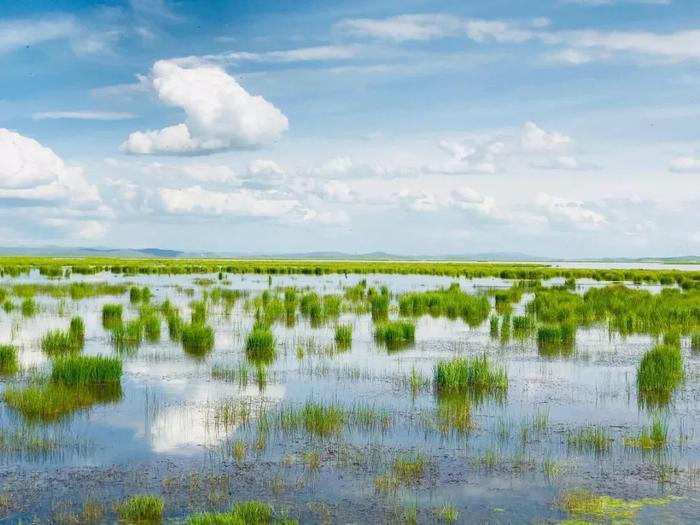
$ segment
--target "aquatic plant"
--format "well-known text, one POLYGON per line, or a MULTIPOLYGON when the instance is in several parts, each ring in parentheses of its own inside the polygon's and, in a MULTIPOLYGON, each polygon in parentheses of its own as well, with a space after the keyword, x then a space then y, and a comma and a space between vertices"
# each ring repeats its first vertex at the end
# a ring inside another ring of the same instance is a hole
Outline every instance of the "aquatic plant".
POLYGON ((194 301, 190 303, 191 313, 191 324, 201 324, 205 323, 207 319, 208 313, 207 305, 205 301, 194 301))
POLYGON ((386 346, 390 349, 396 349, 408 344, 413 343, 415 339, 415 324, 409 321, 403 320, 388 321, 378 324, 375 328, 374 333, 374 337, 377 342, 386 346))
POLYGON ((165 506, 163 498, 155 495, 145 495, 134 495, 121 502, 115 504, 115 510, 121 520, 133 524, 156 523, 161 522, 165 506))
POLYGON ((571 322, 563 322, 556 324, 548 324, 537 327, 537 342, 538 352, 542 355, 570 355, 573 351, 575 343, 576 331, 575 325, 571 322))
POLYGON ((38 312, 39 308, 37 303, 31 298, 27 298, 22 301, 21 306, 21 312, 23 316, 28 317, 34 316, 38 312))
POLYGON ((561 495, 559 499, 559 507, 578 518, 586 518, 586 520, 579 520, 572 523, 584 523, 589 522, 589 518, 593 518, 597 522, 630 522, 634 520, 638 511, 646 506, 662 506, 680 498, 672 496, 664 498, 644 498, 639 500, 627 501, 605 495, 596 494, 587 489, 575 489, 561 495))
POLYGON ((595 425, 588 426, 572 431, 567 434, 567 442, 570 447, 581 450, 592 450, 598 453, 608 451, 613 441, 607 429, 601 426, 595 425))
POLYGON ((215 341, 215 334, 213 328, 205 324, 199 323, 192 323, 181 325, 181 339, 184 351, 188 353, 194 355, 202 356, 208 353, 213 349, 215 341))
POLYGON ((691 349, 695 351, 700 350, 700 333, 695 333, 691 335, 691 349))
POLYGON ((348 324, 344 324, 340 325, 337 325, 335 329, 335 342, 338 347, 347 348, 351 347, 352 341, 352 325, 348 324))
POLYGON ((624 438, 623 443, 625 446, 643 449, 659 449, 665 447, 667 442, 668 430, 666 422, 657 416, 652 419, 651 424, 647 427, 642 428, 638 436, 624 438))
POLYGON ((49 355, 54 355, 71 352, 77 352, 81 350, 83 345, 83 341, 80 337, 80 334, 70 329, 66 331, 60 330, 52 330, 46 333, 42 338, 40 344, 42 350, 49 355))
POLYGON ((445 523, 456 523, 459 517, 459 513, 456 508, 453 504, 447 504, 438 509, 437 514, 440 519, 445 523))
POLYGON ((402 455, 397 457, 393 460, 391 469, 392 473, 399 482, 404 483, 417 482, 422 478, 427 468, 428 464, 422 452, 409 455, 402 455))
POLYGON ((434 317, 444 316, 453 319, 461 318, 471 326, 478 326, 488 318, 491 309, 487 297, 483 295, 471 295, 462 291, 457 283, 446 289, 422 292, 413 292, 399 296, 398 301, 401 315, 408 316, 430 315, 434 317))
POLYGON ((122 324, 122 316, 123 308, 121 304, 104 304, 102 311, 102 324, 105 329, 110 330, 122 324))
POLYGON ((86 409, 97 403, 114 402, 121 398, 121 390, 118 383, 114 383, 115 387, 96 389, 82 385, 67 385, 51 382, 44 385, 30 385, 24 388, 16 387, 7 388, 3 393, 3 398, 8 407, 19 412, 29 421, 49 422, 56 421, 80 409, 86 409))
POLYGON ((76 316, 71 319, 69 327, 69 333, 76 341, 79 347, 81 348, 84 346, 85 334, 85 326, 84 322, 82 318, 76 316))
POLYGON ((682 382, 684 375, 682 358, 680 348, 676 346, 657 345, 644 354, 637 369, 637 385, 640 402, 650 405, 663 405, 669 402, 671 396, 676 387, 682 382))
POLYGON ((481 356, 473 358, 456 357, 438 362, 434 370, 434 382, 437 390, 444 393, 465 391, 503 393, 508 389, 508 378, 504 368, 497 367, 490 362, 485 354, 481 356))
POLYGON ((128 351, 137 349, 141 343, 143 338, 143 326, 140 319, 135 319, 115 327, 111 333, 111 340, 114 346, 119 350, 124 350, 128 351))
POLYGON ((0 375, 14 375, 19 369, 19 365, 17 357, 17 350, 15 346, 7 344, 2 344, 0 347, 0 375))
POLYGON ((54 360, 51 376, 51 380, 55 383, 67 385, 82 385, 100 383, 118 382, 121 378, 122 372, 122 364, 119 359, 100 356, 91 356, 71 355, 59 357, 54 360))
POLYGON ((252 362, 266 364, 274 361, 276 354, 276 341, 270 327, 264 324, 257 322, 246 338, 246 345, 245 349, 246 355, 252 362))
POLYGON ((288 519, 281 516, 275 516, 274 510, 270 505, 257 501, 246 501, 235 503, 229 512, 215 513, 203 513, 190 516, 187 520, 186 525, 297 525, 297 521, 288 519))

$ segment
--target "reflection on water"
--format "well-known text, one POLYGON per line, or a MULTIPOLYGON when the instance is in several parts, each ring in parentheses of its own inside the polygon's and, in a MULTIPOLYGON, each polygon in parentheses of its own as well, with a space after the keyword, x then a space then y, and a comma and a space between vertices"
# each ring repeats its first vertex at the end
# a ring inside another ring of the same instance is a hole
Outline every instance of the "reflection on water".
MULTIPOLYGON (((61 422, 31 427, 4 402, 0 407, 0 454, 3 460, 2 486, 34 503, 44 517, 51 513, 52 485, 76 468, 92 468, 94 485, 109 495, 109 476, 131 464, 146 465, 152 474, 145 480, 121 480, 124 492, 163 491, 163 464, 181 476, 204 465, 238 477, 247 497, 285 501, 308 523, 322 522, 321 512, 309 502, 346 500, 357 505, 334 511, 338 521, 364 512, 368 517, 414 501, 426 523, 437 519, 433 509, 449 503, 476 521, 516 522, 565 519, 569 515, 555 503, 562 491, 582 485, 626 500, 671 493, 688 496, 663 510, 642 508, 634 518, 651 523, 665 512, 681 521, 696 510, 699 414, 697 385, 698 359, 682 341, 688 379, 663 403, 638 399, 634 373, 643 352, 655 343, 649 335, 622 337, 598 325, 577 329, 574 340, 559 342, 539 341, 532 327, 522 326, 507 335, 480 313, 479 321, 426 315, 416 318, 414 339, 385 344, 377 340, 371 307, 364 311, 343 310, 329 322, 314 315, 291 314, 283 309, 271 328, 277 347, 262 360, 246 359, 247 338, 256 320, 255 297, 270 287, 267 276, 234 275, 222 286, 242 292, 231 308, 222 301, 208 303, 206 321, 214 333, 213 347, 189 353, 169 338, 167 322, 161 323, 161 335, 129 352, 118 353, 125 363, 119 395, 100 390, 93 405, 81 407, 61 422), (493 393, 465 392, 459 397, 436 394, 431 383, 437 360, 459 356, 474 358, 485 354, 508 372, 507 389, 493 393), (625 448, 623 437, 636 435, 658 413, 668 427, 669 445, 655 454, 625 448), (607 428, 613 441, 609 451, 598 455, 568 445, 567 434, 592 424, 607 428), (414 457, 417 450, 425 457, 430 475, 400 479, 379 490, 374 483, 390 476, 397 457, 414 457), (34 472, 47 492, 28 494, 20 488, 27 472, 34 472), (353 339, 349 347, 336 344, 335 324, 350 325, 353 339), (35 438, 35 453, 21 442, 35 438)), ((103 304, 122 303, 124 321, 138 318, 139 308, 127 294, 72 300, 36 296, 39 312, 28 318, 18 311, 0 314, 0 343, 11 342, 19 348, 20 376, 0 378, 0 391, 32 381, 49 371, 51 363, 38 346, 41 336, 50 329, 64 328, 73 315, 85 319, 85 355, 116 355, 102 320, 103 304)), ((493 278, 468 280, 416 275, 273 276, 272 287, 308 288, 322 295, 337 294, 365 279, 377 289, 385 285, 392 294, 436 289, 457 282, 466 293, 508 288, 512 283, 493 278)), ((192 300, 202 300, 211 288, 193 281, 217 276, 116 276, 101 274, 73 278, 88 282, 132 282, 151 289, 153 306, 167 300, 189 321, 192 300)), ((84 500, 78 481, 60 488, 71 501, 84 500)), ((525 293, 510 315, 522 315, 533 294, 525 293)), ((43 279, 34 274, 6 282, 37 282, 43 279)), ((394 298, 387 319, 397 319, 398 306, 394 298)), ((187 510, 170 502, 173 515, 183 515, 187 510)), ((580 281, 580 287, 605 285, 580 281)), ((196 508, 216 507, 207 501, 196 508)), ((27 516, 20 509, 12 516, 27 516)))

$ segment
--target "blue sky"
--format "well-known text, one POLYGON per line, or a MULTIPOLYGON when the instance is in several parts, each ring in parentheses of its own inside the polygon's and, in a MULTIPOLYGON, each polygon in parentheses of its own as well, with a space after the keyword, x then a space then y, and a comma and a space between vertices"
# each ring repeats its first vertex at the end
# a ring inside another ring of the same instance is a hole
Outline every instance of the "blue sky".
POLYGON ((579 257, 700 254, 700 5, 694 0, 619 0, 311 2, 206 2, 135 0, 128 2, 0 2, 0 237, 5 245, 87 245, 269 253, 312 250, 385 251, 409 254, 436 254, 517 251, 546 256, 579 257))

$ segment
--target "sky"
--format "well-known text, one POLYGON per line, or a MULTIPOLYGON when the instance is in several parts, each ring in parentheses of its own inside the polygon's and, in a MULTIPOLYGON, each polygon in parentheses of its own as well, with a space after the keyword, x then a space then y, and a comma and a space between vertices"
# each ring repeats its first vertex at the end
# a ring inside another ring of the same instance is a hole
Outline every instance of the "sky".
POLYGON ((696 0, 400 0, 339 2, 300 0, 232 1, 140 0, 103 2, 67 0, 21 2, 0 1, 0 246, 99 246, 267 254, 316 251, 371 252, 424 255, 512 252, 563 258, 700 255, 700 3, 696 0))

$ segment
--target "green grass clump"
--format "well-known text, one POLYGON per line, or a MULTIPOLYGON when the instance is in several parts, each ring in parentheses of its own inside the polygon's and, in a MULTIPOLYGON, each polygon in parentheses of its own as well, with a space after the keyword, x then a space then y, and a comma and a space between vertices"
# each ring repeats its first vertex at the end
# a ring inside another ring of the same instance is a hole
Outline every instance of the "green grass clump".
POLYGON ((448 288, 436 291, 416 292, 408 293, 399 297, 399 309, 402 316, 410 316, 430 315, 434 317, 444 316, 453 319, 461 318, 471 326, 478 326, 488 318, 491 308, 487 297, 483 295, 472 295, 462 291, 457 283, 448 288))
POLYGON ((588 426, 568 433, 567 438, 567 442, 570 447, 582 450, 592 450, 598 453, 608 451, 613 441, 608 432, 604 427, 598 426, 588 426))
POLYGON ((17 356, 17 349, 12 345, 2 344, 4 345, 0 345, 0 375, 13 375, 18 371, 19 367, 17 356))
POLYGON ((529 316, 514 316, 512 319, 513 330, 517 332, 528 332, 534 329, 535 323, 533 317, 529 316))
POLYGON ((442 360, 437 363, 434 373, 434 381, 436 389, 440 392, 458 392, 471 391, 477 393, 506 393, 508 386, 508 379, 505 369, 493 365, 485 354, 479 357, 471 358, 456 357, 448 360, 442 360))
POLYGON ((28 317, 34 316, 38 312, 39 308, 37 303, 31 298, 27 298, 22 301, 21 306, 21 312, 23 316, 28 317))
POLYGON ((691 343, 691 349, 695 351, 700 350, 700 333, 696 333, 692 334, 690 339, 691 343))
POLYGON ((403 483, 416 482, 422 478, 427 468, 427 462, 422 453, 416 453, 418 454, 396 457, 392 464, 392 473, 398 481, 403 483))
POLYGON ((246 339, 246 356, 255 363, 259 363, 263 364, 270 363, 276 358, 276 340, 269 326, 259 322, 256 322, 252 330, 248 335, 246 339))
POLYGON ((102 312, 102 324, 105 329, 110 330, 122 324, 122 318, 123 308, 121 304, 104 304, 102 312))
POLYGON ((279 517, 275 517, 273 508, 269 505, 264 503, 252 500, 235 503, 230 512, 214 513, 206 513, 198 514, 188 517, 186 525, 297 525, 297 521, 279 517))
POLYGON ((50 382, 44 385, 31 385, 23 388, 15 387, 6 389, 3 394, 3 398, 8 407, 19 412, 29 421, 46 423, 57 421, 77 410, 86 409, 97 403, 105 403, 118 401, 121 397, 121 389, 119 383, 110 383, 106 389, 103 384, 98 388, 92 388, 92 385, 66 385, 59 383, 50 382))
POLYGON ((208 311, 207 306, 205 301, 194 301, 190 303, 191 311, 191 324, 203 324, 207 321, 208 311))
POLYGON ((537 345, 539 353, 543 355, 570 355, 574 348, 576 333, 576 328, 574 324, 570 322, 563 322, 565 323, 543 325, 538 327, 537 332, 537 345))
POLYGON ((156 342, 160 340, 161 330, 161 320, 158 309, 148 304, 142 306, 139 312, 139 319, 142 325, 145 338, 151 342, 156 342))
POLYGON ((638 436, 632 437, 624 437, 623 442, 624 446, 645 449, 659 449, 665 447, 667 442, 668 430, 667 423, 658 417, 655 417, 649 427, 644 427, 641 431, 638 436))
POLYGON ((169 337, 171 341, 180 341, 182 336, 182 328, 184 323, 180 315, 178 310, 171 310, 167 315, 167 321, 169 337))
POLYGON ((375 329, 374 334, 375 340, 391 349, 395 349, 414 342, 415 338, 415 324, 409 321, 401 320, 396 321, 389 321, 378 324, 375 329))
POLYGON ((116 504, 115 509, 120 519, 125 522, 134 524, 157 523, 162 520, 165 504, 162 497, 153 495, 134 495, 123 501, 116 504))
POLYGON ((335 342, 338 347, 349 348, 352 344, 352 325, 348 324, 344 324, 342 325, 337 325, 335 329, 335 342))
POLYGON ((143 338, 143 326, 140 319, 135 319, 129 321, 126 323, 116 327, 112 330, 111 337, 112 342, 117 349, 122 350, 133 350, 139 347, 143 338))
POLYGON ((183 324, 181 328, 181 339, 184 351, 189 354, 198 356, 202 356, 208 354, 213 349, 215 341, 215 334, 213 328, 203 323, 194 323, 190 324, 183 324))
POLYGON ((664 405, 668 403, 675 388, 682 382, 684 375, 682 357, 680 348, 676 346, 658 345, 645 353, 637 369, 637 384, 639 397, 642 404, 657 405, 664 405))
POLYGON ((41 348, 47 355, 57 355, 65 353, 76 352, 80 351, 82 348, 82 341, 75 333, 70 330, 66 331, 60 330, 51 330, 44 335, 41 340, 41 348))
MULTIPOLYGON (((346 413, 342 408, 332 404, 324 404, 311 400, 306 402, 301 410, 291 407, 281 409, 279 416, 279 425, 282 430, 286 432, 292 432, 302 429, 312 436, 327 437, 339 433, 342 429, 348 417, 346 413)), ((365 418, 368 414, 364 414, 365 418)))
POLYGON ((121 378, 122 372, 122 364, 119 359, 100 356, 89 356, 72 355, 57 358, 54 362, 51 377, 52 382, 67 385, 82 385, 100 383, 118 382, 121 378))
POLYGON ((75 339, 80 347, 81 349, 84 345, 85 335, 85 325, 83 319, 80 317, 73 317, 70 322, 69 328, 69 332, 71 336, 75 339))

